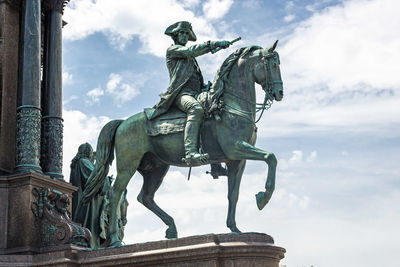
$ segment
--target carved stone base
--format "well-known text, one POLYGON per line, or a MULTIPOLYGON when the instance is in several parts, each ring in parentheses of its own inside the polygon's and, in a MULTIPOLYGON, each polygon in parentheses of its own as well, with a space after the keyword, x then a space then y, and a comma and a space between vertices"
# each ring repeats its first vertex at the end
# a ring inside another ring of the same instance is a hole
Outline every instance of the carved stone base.
POLYGON ((89 230, 76 223, 72 222, 70 213, 68 209, 70 205, 70 200, 68 195, 57 190, 52 190, 48 188, 38 187, 34 187, 32 191, 33 195, 37 198, 31 203, 31 208, 36 218, 35 223, 40 230, 40 236, 41 240, 40 247, 58 246, 68 244, 73 244, 85 247, 89 247, 90 245, 91 234, 89 230))
POLYGON ((30 258, 23 258, 12 255, 0 256, 0 266, 19 266, 34 263, 39 266, 128 266, 152 266, 175 267, 191 266, 210 267, 227 267, 235 266, 246 267, 248 266, 279 267, 280 260, 284 257, 285 249, 274 245, 271 237, 265 234, 251 233, 243 234, 213 234, 176 239, 177 240, 167 240, 130 245, 118 248, 96 250, 92 251, 88 250, 76 250, 71 248, 57 251, 50 252, 40 255, 35 255, 30 258))
MULTIPOLYGON (((58 217, 59 221, 59 227, 67 225, 65 213, 57 211, 57 204, 60 210, 64 207, 67 200, 71 201, 72 193, 78 189, 68 183, 55 180, 43 175, 32 173, 26 173, 7 176, 0 176, 0 254, 31 254, 40 253, 40 248, 44 246, 42 235, 42 225, 37 216, 39 212, 34 203, 42 205, 42 218, 45 220, 51 220, 58 217), (46 205, 45 201, 40 202, 37 195, 34 194, 34 188, 47 188, 51 194, 47 193, 48 200, 46 205), (36 216, 33 210, 37 211, 36 216), (54 216, 47 216, 51 213, 54 216)), ((50 241, 49 245, 56 245, 58 244, 50 241)), ((56 234, 65 234, 58 230, 56 234)), ((69 233, 65 232, 66 236, 69 233)))

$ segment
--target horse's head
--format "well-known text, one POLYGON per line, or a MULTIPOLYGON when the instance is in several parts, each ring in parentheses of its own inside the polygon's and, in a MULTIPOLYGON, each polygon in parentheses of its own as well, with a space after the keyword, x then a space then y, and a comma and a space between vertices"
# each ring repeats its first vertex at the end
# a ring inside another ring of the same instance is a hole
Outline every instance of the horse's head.
POLYGON ((281 78, 280 69, 280 63, 279 54, 275 51, 278 41, 276 41, 273 46, 268 49, 260 49, 260 61, 255 65, 254 72, 255 81, 261 85, 266 94, 266 97, 271 101, 275 99, 277 101, 281 101, 283 97, 283 83, 281 78))

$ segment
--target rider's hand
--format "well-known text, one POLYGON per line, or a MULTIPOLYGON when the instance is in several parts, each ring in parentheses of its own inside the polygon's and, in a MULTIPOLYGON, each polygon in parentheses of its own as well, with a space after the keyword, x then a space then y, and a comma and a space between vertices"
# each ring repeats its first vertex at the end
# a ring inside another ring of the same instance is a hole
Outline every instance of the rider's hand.
POLYGON ((222 41, 218 41, 218 46, 222 48, 226 48, 230 46, 230 42, 228 41, 224 41, 226 40, 222 41))

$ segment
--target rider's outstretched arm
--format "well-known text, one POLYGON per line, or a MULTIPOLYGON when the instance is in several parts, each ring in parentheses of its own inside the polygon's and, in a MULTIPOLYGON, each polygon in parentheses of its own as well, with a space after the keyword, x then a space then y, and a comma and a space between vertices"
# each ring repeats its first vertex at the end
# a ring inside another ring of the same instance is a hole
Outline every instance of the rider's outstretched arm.
POLYGON ((167 53, 167 57, 176 58, 185 58, 196 57, 207 53, 212 51, 219 47, 223 48, 227 48, 230 44, 230 42, 228 41, 208 41, 201 44, 198 44, 187 47, 179 45, 174 45, 168 48, 167 53))

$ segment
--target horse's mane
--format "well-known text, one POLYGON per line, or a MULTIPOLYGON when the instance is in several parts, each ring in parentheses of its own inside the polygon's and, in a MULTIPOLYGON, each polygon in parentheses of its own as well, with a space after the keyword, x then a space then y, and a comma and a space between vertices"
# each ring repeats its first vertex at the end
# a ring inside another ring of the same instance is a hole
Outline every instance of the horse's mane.
POLYGON ((262 47, 258 46, 249 46, 247 47, 243 47, 238 49, 227 57, 217 72, 211 87, 211 91, 213 91, 213 99, 217 99, 220 97, 224 90, 224 85, 226 80, 227 81, 228 80, 227 76, 228 76, 234 65, 239 59, 245 56, 249 53, 253 51, 258 49, 262 49, 262 47))

